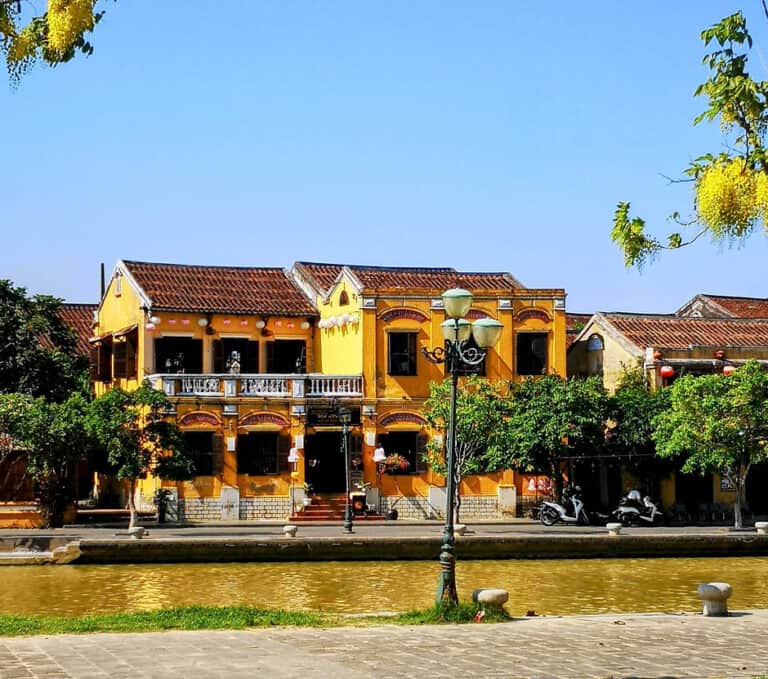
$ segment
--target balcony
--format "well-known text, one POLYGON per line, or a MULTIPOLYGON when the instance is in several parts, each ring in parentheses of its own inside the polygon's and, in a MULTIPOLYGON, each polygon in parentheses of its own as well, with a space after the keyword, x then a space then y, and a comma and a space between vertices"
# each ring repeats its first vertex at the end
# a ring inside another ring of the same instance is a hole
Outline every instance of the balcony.
POLYGON ((363 397, 363 381, 361 375, 268 374, 155 374, 148 377, 154 388, 161 389, 168 397, 204 397, 237 398, 241 397, 274 398, 300 398, 363 397))

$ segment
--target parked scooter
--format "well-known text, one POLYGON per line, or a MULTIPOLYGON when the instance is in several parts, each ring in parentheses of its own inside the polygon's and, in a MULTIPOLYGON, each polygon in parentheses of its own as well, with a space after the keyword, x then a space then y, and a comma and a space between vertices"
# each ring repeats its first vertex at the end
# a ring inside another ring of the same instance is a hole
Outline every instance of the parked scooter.
POLYGON ((653 502, 649 496, 642 497, 638 490, 630 490, 625 497, 621 498, 619 506, 615 512, 617 520, 626 526, 635 525, 661 525, 664 521, 664 515, 660 508, 653 502))
POLYGON ((563 492, 563 500, 562 504, 550 501, 544 501, 540 511, 540 519, 542 524, 546 526, 551 526, 558 522, 562 522, 568 524, 590 524, 589 516, 584 507, 584 504, 581 498, 581 491, 580 487, 576 486, 572 488, 566 487, 563 492))

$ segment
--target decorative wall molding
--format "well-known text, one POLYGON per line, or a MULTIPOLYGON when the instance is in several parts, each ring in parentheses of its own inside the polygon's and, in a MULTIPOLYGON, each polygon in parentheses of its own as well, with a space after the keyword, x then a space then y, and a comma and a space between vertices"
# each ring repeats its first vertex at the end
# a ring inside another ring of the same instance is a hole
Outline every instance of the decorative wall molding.
POLYGON ((277 425, 281 427, 289 427, 290 423, 288 419, 278 413, 268 412, 257 412, 248 414, 241 418, 238 424, 241 427, 263 425, 277 425))
POLYGON ((186 413, 179 418, 178 422, 179 426, 213 426, 218 427, 221 423, 220 419, 212 413, 204 411, 196 411, 186 413))
POLYGON ((406 308, 397 308, 393 309, 388 309, 379 315, 380 320, 386 323, 401 319, 412 320, 420 323, 429 320, 428 315, 418 309, 406 308))
POLYGON ((379 425, 385 427, 400 424, 416 424, 424 427, 428 424, 425 418, 415 413, 409 412, 397 412, 385 414, 379 417, 378 422, 379 425))
POLYGON ((551 321, 551 317, 544 310, 532 308, 528 308, 520 311, 516 314, 515 319, 518 322, 522 322, 526 320, 538 320, 547 323, 551 321))

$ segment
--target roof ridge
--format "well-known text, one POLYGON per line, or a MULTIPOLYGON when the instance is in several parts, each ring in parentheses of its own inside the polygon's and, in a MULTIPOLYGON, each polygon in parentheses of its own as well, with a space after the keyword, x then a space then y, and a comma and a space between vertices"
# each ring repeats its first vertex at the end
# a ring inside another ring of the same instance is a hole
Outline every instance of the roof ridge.
POLYGON ((280 266, 246 266, 224 265, 196 264, 184 264, 165 262, 159 262, 132 260, 123 259, 122 262, 127 265, 143 265, 158 266, 180 268, 195 268, 218 269, 250 271, 274 271, 278 270, 285 271, 284 267, 280 266))
POLYGON ((706 293, 700 293, 700 296, 718 299, 730 299, 749 300, 768 301, 768 297, 743 296, 737 295, 721 295, 706 293))

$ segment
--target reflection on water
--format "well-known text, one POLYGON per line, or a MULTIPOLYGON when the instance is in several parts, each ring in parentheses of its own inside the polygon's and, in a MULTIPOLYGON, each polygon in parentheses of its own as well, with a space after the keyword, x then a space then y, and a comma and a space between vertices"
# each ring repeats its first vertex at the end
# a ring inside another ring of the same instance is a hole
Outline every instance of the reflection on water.
MULTIPOLYGON (((315 563, 186 564, 79 566, 16 566, 0 568, 3 584, 0 590, 0 613, 74 615, 103 612, 146 610, 183 605, 250 605, 262 607, 343 612, 403 611, 432 605, 440 566, 435 562, 325 562, 315 563)), ((734 587, 731 609, 765 608, 768 603, 768 558, 744 558, 505 561, 458 561, 457 572, 460 599, 470 601, 473 588, 500 587, 510 591, 509 611, 516 616, 533 609, 540 615, 591 613, 697 611, 700 605, 694 591, 699 582, 725 580, 734 587)))

